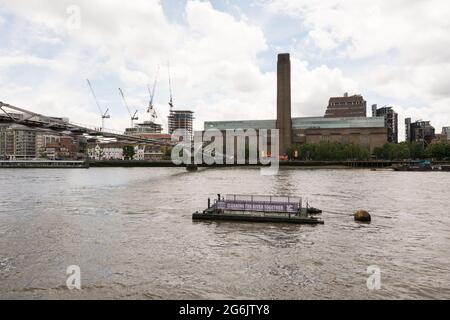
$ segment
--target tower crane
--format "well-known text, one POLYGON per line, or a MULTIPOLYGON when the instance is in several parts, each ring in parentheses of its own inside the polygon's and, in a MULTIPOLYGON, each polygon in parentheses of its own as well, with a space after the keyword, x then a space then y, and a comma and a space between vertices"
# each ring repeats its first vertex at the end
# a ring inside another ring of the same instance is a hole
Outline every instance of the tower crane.
POLYGON ((152 90, 151 90, 149 85, 148 84, 148 89, 150 96, 149 107, 147 111, 149 113, 150 113, 153 120, 156 120, 158 116, 157 115, 156 111, 153 104, 155 91, 156 86, 159 73, 159 66, 158 66, 152 90))
POLYGON ((97 106, 100 112, 102 124, 102 126, 100 129, 101 132, 104 129, 105 119, 110 119, 109 109, 108 107, 104 113, 99 103, 92 86, 90 81, 87 78, 87 82, 91 92, 93 96, 97 106))
POLYGON ((134 114, 132 114, 129 107, 124 94, 121 88, 119 88, 119 91, 122 97, 125 107, 126 107, 131 119, 131 125, 132 129, 134 126, 134 122, 135 120, 139 120, 138 115, 137 117, 138 110, 135 111, 134 114))
POLYGON ((170 111, 174 110, 173 109, 173 96, 172 91, 171 78, 170 69, 170 65, 168 62, 168 73, 169 83, 170 99, 169 101, 170 111))

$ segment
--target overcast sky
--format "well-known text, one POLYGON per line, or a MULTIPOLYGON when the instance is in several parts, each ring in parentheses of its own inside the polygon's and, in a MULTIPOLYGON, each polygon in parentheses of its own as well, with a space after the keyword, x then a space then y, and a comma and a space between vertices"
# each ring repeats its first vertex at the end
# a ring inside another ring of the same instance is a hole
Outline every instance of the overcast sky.
POLYGON ((450 126, 450 1, 444 0, 297 0, 208 1, 190 0, 136 0, 130 1, 108 0, 0 0, 0 101, 5 102, 48 115, 69 117, 73 122, 97 126, 101 123, 99 113, 86 84, 86 78, 90 79, 103 108, 109 106, 112 118, 106 124, 107 128, 122 130, 131 122, 117 89, 122 87, 131 106, 140 110, 140 120, 150 119, 145 112, 149 97, 146 84, 152 84, 158 64, 161 68, 155 98, 159 119, 166 129, 169 97, 167 64, 170 60, 175 108, 194 110, 196 129, 202 129, 204 120, 274 119, 276 114, 276 54, 282 52, 291 53, 293 116, 323 116, 330 96, 340 96, 345 92, 362 94, 370 104, 393 105, 400 114, 400 140, 404 139, 403 124, 405 116, 431 121, 439 133, 443 126, 450 126))

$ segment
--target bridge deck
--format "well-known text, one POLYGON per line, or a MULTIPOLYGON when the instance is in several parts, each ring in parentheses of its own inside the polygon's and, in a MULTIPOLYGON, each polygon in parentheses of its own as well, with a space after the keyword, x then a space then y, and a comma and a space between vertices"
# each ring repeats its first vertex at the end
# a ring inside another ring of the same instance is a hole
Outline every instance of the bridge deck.
POLYGON ((146 143, 164 146, 169 146, 173 143, 154 139, 149 139, 132 136, 109 131, 90 128, 88 126, 76 124, 57 118, 47 116, 1 102, 0 103, 0 115, 0 122, 5 123, 15 123, 37 128, 51 129, 57 131, 70 131, 73 133, 87 134, 93 136, 102 136, 106 138, 114 138, 120 141, 129 141, 146 143), (17 118, 17 114, 21 114, 21 118, 17 118))

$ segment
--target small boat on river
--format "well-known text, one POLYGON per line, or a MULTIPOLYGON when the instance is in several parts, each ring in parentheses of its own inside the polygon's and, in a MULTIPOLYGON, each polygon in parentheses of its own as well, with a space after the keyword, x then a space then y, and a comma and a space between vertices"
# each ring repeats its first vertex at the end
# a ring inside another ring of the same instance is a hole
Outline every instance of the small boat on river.
POLYGON ((397 166, 392 167, 396 171, 422 171, 420 172, 427 171, 433 171, 433 167, 432 167, 430 162, 428 161, 412 161, 408 164, 405 164, 397 166))
POLYGON ((393 166, 394 171, 413 171, 420 172, 439 171, 450 171, 450 166, 448 165, 432 165, 430 161, 424 160, 420 160, 422 161, 412 161, 408 164, 393 166))
POLYGON ((258 222, 281 223, 308 224, 324 224, 323 220, 311 215, 323 212, 318 209, 310 207, 308 203, 303 203, 303 198, 287 196, 268 196, 246 195, 229 195, 222 197, 220 193, 211 205, 211 198, 208 198, 208 207, 201 212, 195 212, 192 216, 193 220, 218 220, 237 221, 258 222))

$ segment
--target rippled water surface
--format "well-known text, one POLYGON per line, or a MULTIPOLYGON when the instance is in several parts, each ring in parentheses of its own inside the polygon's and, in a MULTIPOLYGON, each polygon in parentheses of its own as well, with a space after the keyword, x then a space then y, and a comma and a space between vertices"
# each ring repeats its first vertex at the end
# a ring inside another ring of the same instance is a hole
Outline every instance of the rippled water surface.
POLYGON ((450 174, 355 170, 312 170, 282 169, 278 176, 261 176, 259 169, 209 169, 190 174, 179 168, 94 168, 87 170, 0 170, 0 298, 49 298, 186 299, 245 298, 282 299, 359 299, 450 298, 450 174), (324 210, 325 225, 311 226, 217 222, 192 222, 191 213, 205 208, 207 197, 214 197, 216 193, 271 194, 275 195, 294 194, 308 198, 311 204, 324 210), (69 291, 66 287, 66 270, 69 265, 78 265, 81 269, 82 291, 69 291), (373 291, 366 289, 367 267, 372 265, 381 267, 381 290, 373 291), (350 214, 359 207, 372 212, 372 224, 357 224, 350 214))

